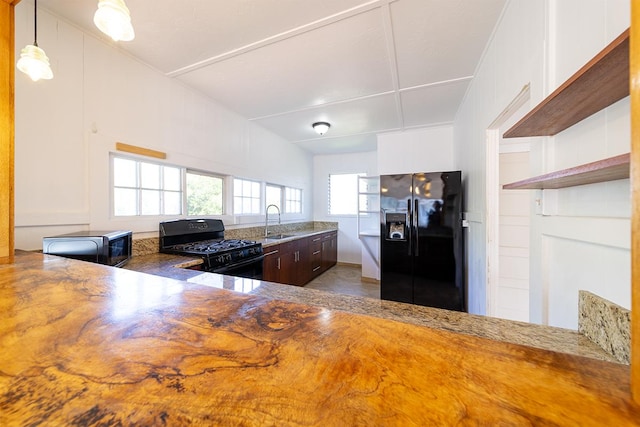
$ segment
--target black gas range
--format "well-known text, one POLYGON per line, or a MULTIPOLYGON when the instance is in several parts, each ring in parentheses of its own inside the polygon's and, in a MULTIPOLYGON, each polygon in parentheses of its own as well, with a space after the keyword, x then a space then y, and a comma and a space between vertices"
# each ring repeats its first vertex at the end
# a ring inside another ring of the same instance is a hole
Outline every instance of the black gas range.
POLYGON ((189 256, 201 257, 204 262, 203 267, 204 271, 256 279, 262 279, 262 263, 264 256, 261 243, 249 240, 235 239, 224 239, 224 225, 221 220, 213 219, 181 219, 159 223, 160 252, 189 256))

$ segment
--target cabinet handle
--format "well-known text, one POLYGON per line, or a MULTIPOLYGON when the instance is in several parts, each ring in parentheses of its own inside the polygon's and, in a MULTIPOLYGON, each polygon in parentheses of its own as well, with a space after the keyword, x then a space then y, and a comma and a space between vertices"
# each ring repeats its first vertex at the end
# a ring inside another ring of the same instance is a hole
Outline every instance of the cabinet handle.
POLYGON ((321 251, 317 251, 313 252, 313 255, 316 255, 321 253, 321 251))
POLYGON ((313 270, 313 272, 314 272, 320 269, 321 268, 319 265, 317 268, 316 266, 313 270))
POLYGON ((277 269, 280 270, 281 268, 281 259, 279 256, 277 259, 277 269))
POLYGON ((321 240, 321 238, 319 237, 317 238, 315 238, 311 241, 316 242, 321 240))
POLYGON ((264 254, 265 257, 268 256, 276 254, 280 251, 278 250, 274 250, 264 254))

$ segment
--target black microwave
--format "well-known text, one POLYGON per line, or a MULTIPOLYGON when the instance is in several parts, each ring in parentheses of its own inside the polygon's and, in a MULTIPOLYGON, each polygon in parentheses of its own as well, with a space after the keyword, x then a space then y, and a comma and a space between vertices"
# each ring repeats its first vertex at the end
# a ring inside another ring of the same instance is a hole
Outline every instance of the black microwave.
POLYGON ((132 231, 82 231, 67 234, 43 238, 43 253, 57 255, 65 257, 102 264, 118 267, 124 265, 132 256, 132 231))

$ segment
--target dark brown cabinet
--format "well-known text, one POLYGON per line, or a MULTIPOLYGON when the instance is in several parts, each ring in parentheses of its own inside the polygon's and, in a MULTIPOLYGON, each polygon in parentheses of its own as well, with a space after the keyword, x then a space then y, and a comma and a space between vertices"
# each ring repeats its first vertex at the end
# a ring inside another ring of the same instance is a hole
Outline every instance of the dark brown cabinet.
POLYGON ((320 274, 323 266, 322 261, 322 249, 323 245, 322 240, 322 236, 315 236, 309 237, 309 249, 311 276, 313 278, 320 274))
POLYGON ((330 232, 322 235, 321 260, 321 266, 322 264, 321 272, 325 271, 337 264, 337 232, 330 232))
POLYGON ((308 238, 302 238, 280 244, 280 283, 302 286, 308 282, 311 278, 310 269, 310 258, 308 252, 308 238))
POLYGON ((293 240, 276 245, 271 245, 264 248, 265 257, 263 265, 263 280, 292 285, 303 286, 310 281, 337 263, 337 231, 331 231, 293 240))
POLYGON ((265 257, 263 261, 263 281, 278 282, 280 281, 281 262, 280 255, 280 245, 273 245, 264 249, 264 253, 265 257))

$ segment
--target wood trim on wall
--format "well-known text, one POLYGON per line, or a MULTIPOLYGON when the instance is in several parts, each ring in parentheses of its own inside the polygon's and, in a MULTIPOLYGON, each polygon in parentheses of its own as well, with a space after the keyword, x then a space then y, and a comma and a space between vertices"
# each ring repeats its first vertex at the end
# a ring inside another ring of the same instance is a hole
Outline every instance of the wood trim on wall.
POLYGON ((14 75, 15 71, 14 58, 14 7, 20 0, 0 0, 0 7, 0 138, 0 196, 0 264, 12 263, 14 254, 14 137, 15 133, 14 98, 14 75))
POLYGON ((631 391, 633 400, 640 405, 640 259, 640 24, 640 0, 631 0, 630 64, 631 128, 631 144, 630 177, 632 201, 631 262, 631 291, 632 295, 631 312, 631 391))
POLYGON ((161 159, 166 159, 167 156, 166 153, 146 148, 127 144, 120 142, 116 142, 116 150, 135 154, 150 157, 161 159))

